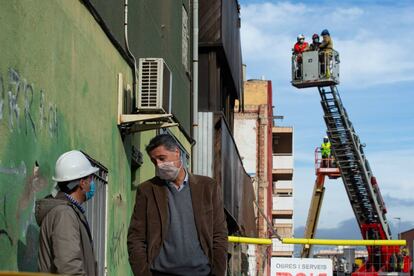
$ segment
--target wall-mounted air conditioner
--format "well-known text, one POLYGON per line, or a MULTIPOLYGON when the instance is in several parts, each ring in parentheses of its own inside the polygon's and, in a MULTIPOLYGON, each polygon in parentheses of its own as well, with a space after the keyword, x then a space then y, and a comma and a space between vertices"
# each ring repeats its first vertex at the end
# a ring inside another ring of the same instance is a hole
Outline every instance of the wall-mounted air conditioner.
POLYGON ((172 77, 171 72, 164 60, 161 58, 139 58, 137 102, 137 109, 139 113, 162 113, 171 114, 172 86, 172 77))

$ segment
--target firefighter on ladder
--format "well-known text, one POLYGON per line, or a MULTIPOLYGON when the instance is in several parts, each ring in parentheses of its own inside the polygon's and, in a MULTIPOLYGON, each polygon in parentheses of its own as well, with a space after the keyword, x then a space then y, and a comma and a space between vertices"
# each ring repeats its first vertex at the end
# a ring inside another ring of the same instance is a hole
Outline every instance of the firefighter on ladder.
POLYGON ((328 136, 325 136, 321 145, 321 149, 322 163, 321 162, 322 167, 330 167, 331 149, 331 144, 329 141, 328 136))
POLYGON ((323 38, 322 42, 319 46, 320 53, 321 73, 323 76, 329 79, 331 75, 331 68, 333 55, 332 50, 333 52, 333 42, 327 29, 324 29, 321 33, 322 38, 323 38))

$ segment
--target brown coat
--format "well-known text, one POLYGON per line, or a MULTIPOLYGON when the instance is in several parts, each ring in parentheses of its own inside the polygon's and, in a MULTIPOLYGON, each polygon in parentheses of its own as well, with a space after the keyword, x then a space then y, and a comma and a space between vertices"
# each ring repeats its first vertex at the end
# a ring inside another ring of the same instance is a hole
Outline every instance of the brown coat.
POLYGON ((36 204, 35 214, 37 222, 40 227, 38 262, 39 271, 52 273, 74 275, 92 276, 97 275, 95 258, 93 250, 92 239, 87 221, 85 215, 63 195, 60 191, 55 198, 49 197, 37 201, 36 204))
MULTIPOLYGON (((129 256, 129 260, 133 272, 135 276, 142 275, 153 275, 150 271, 150 267, 155 258, 159 255, 162 244, 166 236, 168 229, 168 199, 167 188, 165 182, 157 177, 155 177, 139 185, 136 194, 136 200, 129 228, 127 241, 129 256)), ((193 209, 196 227, 201 246, 204 252, 209 259, 212 270, 212 275, 222 276, 226 274, 227 254, 227 229, 222 200, 222 194, 221 189, 214 179, 208 177, 189 174, 189 184, 191 191, 193 209)))
POLYGON ((325 51, 327 53, 332 53, 333 47, 333 41, 330 36, 326 35, 324 35, 321 44, 320 43, 319 48, 321 51, 325 51))

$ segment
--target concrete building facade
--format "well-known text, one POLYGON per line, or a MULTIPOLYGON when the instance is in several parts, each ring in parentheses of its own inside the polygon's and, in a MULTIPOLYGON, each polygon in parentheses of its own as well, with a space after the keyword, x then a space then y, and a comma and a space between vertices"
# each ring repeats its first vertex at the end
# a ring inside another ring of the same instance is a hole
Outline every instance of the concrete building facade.
MULTIPOLYGON (((283 238, 289 238, 293 237, 294 229, 293 217, 294 213, 294 196, 293 175, 294 171, 293 128, 290 127, 274 125, 272 129, 272 157, 273 161, 272 176, 272 198, 273 203, 272 212, 272 219, 273 225, 279 235, 283 238)), ((278 239, 273 239, 272 257, 293 257, 294 246, 282 244, 278 239)))
MULTIPOLYGON (((255 213, 257 218, 257 229, 258 237, 265 238, 269 238, 272 234, 272 227, 271 223, 272 215, 272 127, 273 123, 272 98, 272 85, 270 81, 264 80, 249 80, 244 82, 244 108, 235 114, 235 138, 243 160, 243 164, 247 172, 254 180, 255 197, 257 204, 255 209, 255 213)), ((254 275, 269 275, 270 271, 271 246, 250 246, 249 250, 250 254, 249 267, 254 275), (254 257, 251 255, 255 251, 254 257)), ((236 110, 240 107, 236 105, 236 110)))
POLYGON ((235 137, 246 171, 254 180, 255 195, 257 203, 256 213, 258 236, 265 238, 274 238, 272 247, 256 246, 249 246, 249 270, 256 275, 269 275, 272 257, 293 257, 293 245, 283 245, 275 236, 275 232, 282 237, 293 237, 293 164, 293 128, 275 125, 272 102, 272 83, 267 80, 249 80, 244 83, 244 109, 239 112, 235 113, 235 137), (254 257, 251 252, 255 252, 254 257))

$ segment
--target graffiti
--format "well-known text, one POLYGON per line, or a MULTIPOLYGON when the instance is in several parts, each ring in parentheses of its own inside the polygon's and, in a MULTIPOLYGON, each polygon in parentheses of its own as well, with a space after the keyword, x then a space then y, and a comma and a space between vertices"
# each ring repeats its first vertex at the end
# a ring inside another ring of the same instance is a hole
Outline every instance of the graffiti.
POLYGON ((3 118, 3 114, 4 102, 5 95, 4 90, 4 84, 2 76, 0 74, 0 91, 1 89, 0 94, 0 122, 3 118))
POLYGON ((9 167, 4 167, 0 166, 0 173, 4 174, 13 175, 17 175, 26 176, 26 166, 24 162, 22 161, 18 167, 15 167, 13 164, 9 167))
POLYGON ((10 132, 17 131, 19 134, 21 130, 20 122, 24 122, 24 132, 26 136, 30 133, 33 133, 36 139, 39 133, 42 129, 46 129, 51 137, 57 137, 58 131, 58 111, 56 105, 51 103, 47 103, 45 99, 45 92, 41 89, 36 91, 33 84, 28 82, 15 68, 9 68, 8 73, 8 79, 6 84, 3 77, 0 72, 0 122, 8 115, 8 124, 10 132), (5 114, 4 109, 5 100, 8 100, 8 113, 5 114), (35 120, 35 114, 39 113, 39 120, 35 120), (38 110, 36 106, 37 99, 39 103, 38 110), (7 92, 4 88, 7 87, 7 92))
POLYGON ((113 257, 113 261, 115 266, 117 266, 122 262, 120 261, 125 260, 126 256, 126 251, 123 247, 126 243, 124 235, 124 230, 125 226, 123 223, 120 228, 116 231, 112 233, 110 249, 110 251, 113 257))
POLYGON ((50 136, 52 137, 56 135, 57 137, 58 124, 57 111, 57 107, 50 104, 49 107, 49 126, 48 128, 50 136))
POLYGON ((6 237, 10 243, 11 246, 13 246, 13 241, 10 235, 7 230, 8 228, 6 213, 6 208, 7 204, 6 203, 7 197, 8 196, 4 195, 3 202, 3 209, 1 213, 0 212, 0 217, 3 221, 4 225, 4 228, 0 228, 0 237, 2 236, 6 236, 6 237))
POLYGON ((20 90, 20 77, 18 73, 13 69, 9 69, 9 83, 8 96, 9 102, 8 100, 9 106, 9 127, 12 131, 15 127, 18 131, 19 129, 19 121, 20 109, 17 102, 20 90), (13 125, 16 124, 16 126, 13 125))
POLYGON ((25 125, 25 130, 26 136, 28 133, 28 126, 29 124, 32 129, 34 134, 36 137, 36 128, 31 114, 30 113, 30 107, 31 107, 33 103, 34 93, 33 86, 30 84, 26 84, 26 81, 24 80, 24 105, 25 125))
POLYGON ((43 90, 40 90, 40 97, 39 112, 40 116, 39 117, 40 122, 39 122, 41 129, 46 124, 47 120, 45 113, 44 107, 45 105, 45 98, 43 90))
POLYGON ((39 114, 40 114, 39 119, 40 127, 43 128, 47 123, 49 120, 48 127, 49 133, 51 137, 52 137, 58 134, 58 120, 57 113, 58 113, 56 105, 50 104, 49 103, 49 108, 47 112, 45 109, 45 98, 44 93, 41 89, 40 93, 40 97, 39 114), (47 114, 49 116, 46 116, 46 112, 47 114))

